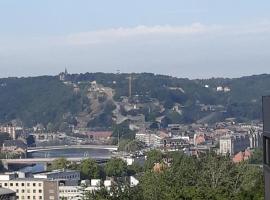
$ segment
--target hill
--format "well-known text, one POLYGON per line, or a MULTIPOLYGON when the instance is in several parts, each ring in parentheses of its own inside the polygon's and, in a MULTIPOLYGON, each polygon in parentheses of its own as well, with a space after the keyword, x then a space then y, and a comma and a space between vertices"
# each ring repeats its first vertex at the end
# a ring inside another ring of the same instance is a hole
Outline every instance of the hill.
MULTIPOLYGON (((6 123, 12 120, 20 121, 26 126, 32 126, 40 123, 46 126, 51 122, 57 130, 64 123, 77 125, 77 119, 83 120, 85 125, 93 127, 103 125, 104 127, 112 125, 112 112, 116 106, 116 102, 122 101, 124 96, 128 96, 129 90, 128 78, 131 74, 90 73, 83 74, 72 74, 65 77, 66 81, 60 81, 58 76, 48 76, 21 78, 6 78, 0 79, 0 123, 6 123), (106 88, 107 94, 100 96, 100 92, 93 93, 89 93, 93 80, 102 87, 106 88)), ((152 121, 158 117, 164 116, 168 117, 171 121, 181 123, 190 123, 198 120, 207 121, 208 120, 212 121, 213 112, 219 113, 219 119, 221 112, 223 117, 234 117, 240 120, 249 120, 260 119, 261 115, 261 96, 270 94, 270 75, 265 74, 231 79, 216 78, 200 80, 192 80, 148 73, 142 73, 138 74, 132 74, 132 96, 129 100, 131 103, 145 105, 132 115, 143 113, 148 121, 152 121), (175 106, 178 106, 179 110, 175 111, 175 106)))

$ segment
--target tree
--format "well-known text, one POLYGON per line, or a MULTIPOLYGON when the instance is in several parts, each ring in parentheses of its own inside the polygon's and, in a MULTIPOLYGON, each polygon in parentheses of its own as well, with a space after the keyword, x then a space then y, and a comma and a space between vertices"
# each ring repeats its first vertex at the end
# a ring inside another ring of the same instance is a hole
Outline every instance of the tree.
POLYGON ((110 160, 106 163, 105 168, 105 172, 107 176, 111 176, 120 177, 126 175, 127 171, 127 165, 122 159, 114 158, 110 160))
POLYGON ((50 122, 49 122, 46 127, 46 130, 49 132, 53 132, 54 130, 54 125, 50 122))
POLYGON ((101 170, 98 164, 93 160, 89 158, 90 159, 83 160, 80 166, 81 175, 83 179, 93 179, 100 178, 101 174, 101 170))
POLYGON ((50 170, 63 169, 68 169, 71 164, 72 163, 65 158, 58 158, 60 159, 55 159, 49 167, 50 170))
POLYGON ((30 146, 35 146, 35 139, 33 135, 29 135, 26 139, 27 144, 28 148, 30 146))
POLYGON ((147 157, 145 164, 145 168, 147 169, 151 169, 153 168, 155 163, 158 163, 162 161, 163 155, 161 151, 157 150, 152 150, 150 151, 146 154, 146 158, 147 157))
POLYGON ((254 164, 262 164, 263 162, 263 150, 260 148, 258 148, 254 150, 251 157, 249 161, 249 163, 254 164))

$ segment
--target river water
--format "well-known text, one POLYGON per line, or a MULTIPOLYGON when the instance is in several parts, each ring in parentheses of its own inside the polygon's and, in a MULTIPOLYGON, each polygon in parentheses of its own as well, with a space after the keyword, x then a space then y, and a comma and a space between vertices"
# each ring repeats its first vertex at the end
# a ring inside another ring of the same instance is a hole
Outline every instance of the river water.
POLYGON ((51 150, 34 152, 28 153, 27 156, 29 158, 56 158, 61 157, 72 158, 70 157, 77 158, 87 157, 94 158, 99 158, 108 157, 112 155, 112 154, 109 150, 101 149, 78 149, 74 148, 76 149, 65 149, 51 150))
MULTIPOLYGON (((76 149, 68 149, 41 151, 39 151, 26 154, 28 158, 57 158, 61 157, 70 158, 83 158, 81 157, 89 158, 106 158, 111 156, 112 154, 109 150, 99 149, 78 149, 74 148, 76 149)), ((36 164, 31 166, 19 168, 18 167, 16 168, 20 170, 18 171, 26 172, 30 172, 35 173, 42 172, 46 169, 44 164, 36 164)))

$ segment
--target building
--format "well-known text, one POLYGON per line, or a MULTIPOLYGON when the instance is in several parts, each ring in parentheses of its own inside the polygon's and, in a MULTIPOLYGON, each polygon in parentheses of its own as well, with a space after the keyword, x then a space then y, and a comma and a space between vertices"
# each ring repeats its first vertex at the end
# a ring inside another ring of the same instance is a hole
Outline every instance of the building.
POLYGON ((251 156, 252 155, 250 151, 251 150, 245 150, 243 153, 242 151, 238 152, 235 156, 234 154, 233 161, 235 163, 237 163, 248 160, 251 156))
POLYGON ((7 140, 3 142, 2 151, 4 152, 8 152, 16 154, 25 154, 27 149, 27 145, 21 140, 7 140))
POLYGON ((174 148, 176 149, 181 148, 181 149, 185 147, 189 147, 189 144, 187 138, 189 137, 176 136, 172 136, 174 137, 170 137, 164 138, 163 143, 164 141, 164 147, 170 148, 174 148))
POLYGON ((5 188, 0 187, 0 200, 16 200, 16 192, 15 192, 12 190, 5 188))
POLYGON ((8 133, 13 140, 17 139, 18 137, 19 136, 23 134, 23 128, 21 127, 17 127, 10 124, 6 126, 1 126, 0 128, 0 132, 4 133, 8 133))
POLYGON ((234 134, 230 135, 222 136, 219 141, 220 145, 220 154, 224 154, 222 155, 228 154, 232 156, 241 151, 245 151, 246 149, 250 147, 250 143, 249 136, 246 134, 234 134))
POLYGON ((262 147, 262 132, 259 130, 257 130, 253 128, 250 128, 248 132, 250 140, 250 148, 258 148, 262 147))
POLYGON ((44 179, 26 178, 17 178, 15 174, 1 174, 0 177, 0 187, 3 187, 11 190, 15 192, 16 192, 16 199, 19 200, 59 200, 58 181, 44 179))
POLYGON ((83 196, 83 187, 79 186, 59 186, 59 199, 64 200, 82 200, 83 196))
POLYGON ((77 186, 79 181, 80 181, 80 171, 72 170, 68 170, 64 169, 62 170, 54 170, 50 172, 41 173, 35 174, 33 176, 34 178, 43 179, 56 180, 58 181, 60 186, 77 186))
POLYGON ((143 132, 137 132, 135 138, 138 140, 144 143, 148 146, 152 146, 157 147, 163 146, 163 137, 162 137, 158 135, 153 133, 143 132))
POLYGON ((90 132, 86 132, 85 135, 86 135, 91 139, 95 141, 107 141, 111 139, 112 135, 112 131, 88 131, 90 132))
POLYGON ((62 81, 66 81, 66 79, 68 75, 67 69, 65 69, 65 72, 61 72, 59 75, 59 80, 62 81))
POLYGON ((262 102, 263 108, 263 153, 264 151, 263 160, 264 172, 265 190, 265 200, 270 200, 270 96, 266 96, 268 97, 263 97, 263 104, 262 102))

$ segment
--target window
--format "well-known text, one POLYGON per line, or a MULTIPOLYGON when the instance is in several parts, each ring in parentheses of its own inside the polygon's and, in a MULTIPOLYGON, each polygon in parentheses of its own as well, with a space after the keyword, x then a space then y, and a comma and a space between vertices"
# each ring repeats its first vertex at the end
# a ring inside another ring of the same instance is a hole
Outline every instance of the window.
POLYGON ((19 186, 19 184, 17 183, 14 185, 19 186))
POLYGON ((22 184, 20 185, 24 187, 24 183, 20 183, 22 184))
POLYGON ((4 186, 7 186, 7 183, 4 183, 4 186))
POLYGON ((27 193, 30 193, 30 189, 27 189, 27 193))
POLYGON ((33 187, 37 186, 36 185, 36 183, 33 183, 33 187))
POLYGON ((270 168, 270 138, 266 137, 265 136, 263 140, 264 144, 264 164, 269 166, 270 168))
POLYGON ((33 198, 35 200, 36 198, 34 195, 33 198))
POLYGON ((36 193, 36 190, 34 188, 33 193, 36 193))
POLYGON ((27 196, 27 199, 30 199, 30 196, 27 196))
POLYGON ((21 193, 24 193, 26 191, 23 189, 22 188, 21 193))
POLYGON ((40 183, 38 183, 38 186, 41 187, 43 185, 40 183))
POLYGON ((30 185, 30 183, 27 183, 28 188, 30 185))
POLYGON ((42 190, 39 190, 39 193, 42 193, 42 190))
POLYGON ((13 185, 13 183, 10 183, 11 188, 13 185))
POLYGON ((41 200, 42 198, 42 196, 39 196, 39 199, 41 200))

